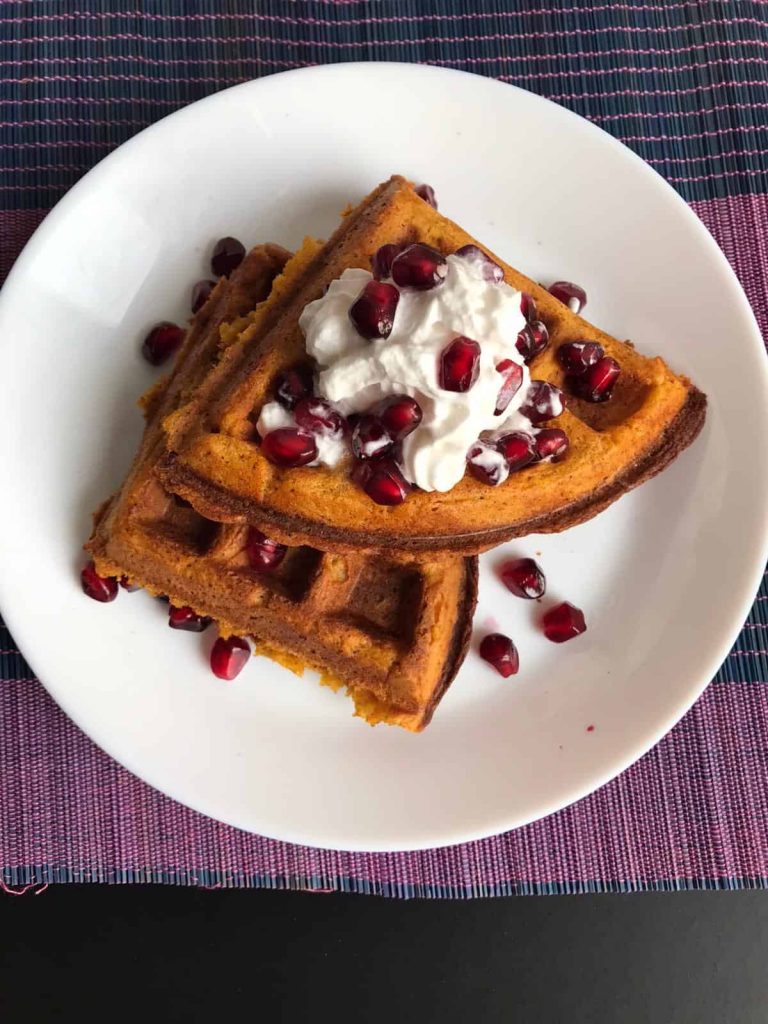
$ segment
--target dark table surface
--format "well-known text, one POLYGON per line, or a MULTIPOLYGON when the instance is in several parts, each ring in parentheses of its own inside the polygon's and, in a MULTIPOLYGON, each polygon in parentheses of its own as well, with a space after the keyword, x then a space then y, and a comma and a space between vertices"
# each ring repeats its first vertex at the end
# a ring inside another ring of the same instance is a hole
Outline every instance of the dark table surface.
POLYGON ((5 1024, 45 1024, 49 1021, 151 1022, 308 1021, 327 1015, 331 1020, 377 1024, 384 1021, 492 1024, 499 1022, 606 1022, 610 1024, 749 1024, 768 1021, 768 896, 760 892, 700 892, 628 895, 524 897, 479 901, 395 901, 371 897, 256 891, 207 891, 144 886, 93 886, 52 886, 39 895, 0 896, 0 1019, 5 1024))

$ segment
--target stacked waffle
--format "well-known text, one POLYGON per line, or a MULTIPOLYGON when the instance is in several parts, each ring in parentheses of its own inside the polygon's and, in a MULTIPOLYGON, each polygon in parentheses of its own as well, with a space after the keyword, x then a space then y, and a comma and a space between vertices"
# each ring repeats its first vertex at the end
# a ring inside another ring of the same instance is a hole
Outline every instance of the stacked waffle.
POLYGON ((324 681, 347 686, 359 714, 371 722, 386 721, 417 731, 426 725, 466 653, 477 586, 476 554, 514 536, 565 529, 594 515, 630 489, 658 472, 694 439, 704 420, 705 398, 686 378, 673 374, 661 359, 649 359, 590 325, 551 294, 493 256, 508 284, 533 298, 551 344, 528 359, 532 378, 568 389, 561 346, 594 341, 622 367, 610 401, 594 404, 571 393, 558 423, 570 441, 565 457, 535 463, 494 488, 469 473, 448 492, 414 490, 400 505, 375 504, 346 465, 283 468, 267 457, 254 425, 285 373, 310 371, 299 315, 348 267, 368 268, 381 246, 422 243, 445 255, 477 242, 421 198, 405 180, 395 176, 350 212, 325 246, 310 240, 293 256, 273 245, 255 247, 229 278, 221 280, 194 319, 171 377, 146 398, 147 427, 137 458, 121 490, 98 511, 94 533, 87 546, 101 575, 123 577, 217 622, 220 632, 253 637, 258 650, 294 668, 308 665, 321 671, 324 681), (254 537, 288 546, 285 557, 267 573, 253 556, 254 537))

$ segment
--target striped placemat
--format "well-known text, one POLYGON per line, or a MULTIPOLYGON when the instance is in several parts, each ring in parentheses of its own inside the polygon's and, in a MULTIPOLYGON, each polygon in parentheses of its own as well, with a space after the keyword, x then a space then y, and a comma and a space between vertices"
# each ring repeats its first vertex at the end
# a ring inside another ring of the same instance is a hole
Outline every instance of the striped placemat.
MULTIPOLYGON (((93 0, 80 14, 65 3, 1 0, 0 16, 0 273, 5 274, 31 231, 62 194, 101 157, 157 118, 218 89, 287 68, 350 60, 402 60, 456 67, 521 85, 568 106, 627 143, 674 184, 716 236, 746 289, 764 333, 768 330, 768 8, 765 3, 604 2, 509 0, 473 4, 459 0, 421 2, 328 2, 167 0, 137 4, 127 0, 93 0)), ((185 885, 282 887, 435 896, 646 889, 764 886, 768 877, 768 592, 765 582, 743 631, 715 681, 689 714, 651 753, 609 785, 565 811, 515 832, 464 846, 412 854, 342 854, 282 844, 234 830, 181 807, 134 778, 93 745, 50 700, 0 622, 0 884, 13 892, 55 881, 151 881, 185 885)))

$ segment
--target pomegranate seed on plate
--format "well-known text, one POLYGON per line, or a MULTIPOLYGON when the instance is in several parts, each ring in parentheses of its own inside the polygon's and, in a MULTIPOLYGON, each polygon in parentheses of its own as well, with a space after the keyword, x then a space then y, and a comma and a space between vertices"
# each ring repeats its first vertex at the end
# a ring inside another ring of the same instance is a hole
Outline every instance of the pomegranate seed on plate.
POLYGON ((607 355, 590 366, 581 375, 571 378, 569 382, 574 393, 585 400, 595 403, 608 400, 611 396, 613 387, 620 374, 621 369, 617 361, 607 355))
POLYGON ((262 440, 262 450, 267 458, 276 465, 286 468, 293 468, 305 465, 317 459, 317 446, 313 435, 302 429, 286 427, 270 431, 262 440))
POLYGON ((170 628, 194 632, 203 632, 210 624, 212 620, 208 617, 198 615, 190 606, 176 607, 170 604, 168 624, 170 628))
POLYGON ((340 435, 344 429, 344 419, 331 403, 324 399, 315 397, 309 397, 301 400, 296 406, 294 413, 297 425, 315 434, 340 435))
POLYGON ((539 431, 534 438, 536 457, 539 461, 547 459, 554 462, 560 461, 567 451, 570 443, 567 434, 560 428, 547 428, 539 431))
POLYGON ((564 602, 551 609, 542 618, 543 631, 548 639, 556 643, 561 643, 573 638, 585 632, 586 626, 583 612, 568 602, 564 602))
POLYGON ((313 380, 311 371, 306 367, 298 367, 286 371, 278 375, 276 382, 276 391, 275 398, 278 403, 288 410, 293 410, 301 399, 311 396, 313 389, 313 380))
POLYGON ((535 319, 537 311, 536 303, 532 295, 526 292, 521 292, 521 311, 527 322, 529 323, 535 319))
POLYGON ((142 353, 147 361, 156 366, 166 361, 181 345, 184 339, 185 333, 184 329, 171 322, 161 322, 151 329, 144 340, 142 347, 142 353))
POLYGON ((444 390, 459 393, 468 392, 477 380, 479 374, 481 349, 478 341, 462 336, 458 336, 442 350, 440 359, 438 379, 440 387, 444 390))
POLYGON ((271 573, 281 564, 288 550, 286 546, 268 538, 264 533, 254 527, 249 527, 245 550, 251 567, 255 570, 262 573, 271 573))
POLYGON ((568 306, 573 313, 579 314, 585 306, 587 302, 586 292, 579 285, 566 281, 559 281, 552 284, 549 289, 549 292, 562 303, 568 306))
POLYGON ((407 497, 412 489, 410 483, 406 480, 397 464, 390 458, 379 458, 359 465, 353 475, 355 480, 372 500, 381 505, 394 506, 401 504, 407 497))
POLYGON ((535 380, 530 383, 524 402, 520 407, 521 414, 527 417, 535 425, 556 417, 562 413, 564 407, 562 391, 554 385, 546 381, 535 380))
POLYGON ((544 574, 536 562, 530 558, 522 558, 505 562, 500 569, 500 577, 507 588, 516 596, 527 599, 537 599, 542 597, 546 590, 546 582, 544 574))
POLYGON ((569 375, 580 375, 604 356, 604 351, 601 345, 595 342, 572 342, 561 345, 557 350, 557 359, 569 375))
POLYGON ((245 255, 245 248, 239 240, 230 236, 225 236, 216 243, 212 254, 211 265, 212 272, 218 277, 228 277, 230 273, 240 265, 245 255))
POLYGON ((456 251, 455 255, 481 266, 484 279, 490 282, 499 283, 504 280, 504 270, 482 250, 477 246, 473 244, 469 244, 462 247, 456 251))
POLYGON ((480 656, 490 664, 505 678, 518 673, 519 668, 519 657, 517 649, 510 638, 500 633, 492 633, 483 638, 479 650, 480 656))
POLYGON ((519 352, 528 362, 546 348, 549 340, 548 330, 542 321, 536 320, 527 323, 517 336, 516 347, 519 352))
POLYGON ((521 365, 510 359, 505 359, 496 365, 496 369, 503 377, 503 383, 498 395, 496 404, 495 415, 501 415, 506 409, 510 402, 521 386, 523 377, 523 369, 521 365))
POLYGON ((398 289, 391 284, 373 280, 366 284, 360 294, 350 307, 349 318, 359 334, 369 340, 389 337, 393 327, 395 315, 400 296, 398 289))
POLYGON ((392 263, 398 254, 403 250, 403 246, 395 244, 385 244, 378 249, 371 259, 373 277, 377 280, 382 280, 390 276, 392 263))
POLYGON ((360 417, 353 427, 351 441, 353 452, 356 458, 362 460, 372 459, 381 455, 392 447, 393 439, 388 432, 379 418, 369 413, 360 417))
POLYGON ((467 463, 470 473, 481 482, 490 486, 497 486, 501 484, 509 477, 509 466, 505 457, 497 447, 479 439, 469 450, 467 457, 467 463))
POLYGON ((419 243, 414 243, 406 248, 396 256, 392 263, 391 274, 396 284, 402 287, 408 286, 420 290, 428 290, 443 282, 447 272, 447 264, 443 255, 430 247, 419 243))
POLYGON ((193 313, 197 313, 207 301, 212 291, 215 286, 216 282, 211 280, 200 280, 193 287, 191 295, 191 309, 193 313))
POLYGON ((212 672, 219 678, 225 680, 232 680, 238 675, 247 662, 250 656, 250 646, 245 639, 235 636, 231 636, 225 639, 219 636, 211 649, 210 661, 212 672))
POLYGON ((428 184, 424 183, 415 188, 415 193, 437 211, 438 207, 434 189, 428 184))
POLYGON ((376 405, 372 411, 372 415, 380 422, 391 439, 396 442, 401 441, 418 427, 422 419, 422 411, 417 401, 408 395, 393 395, 384 399, 376 405))
POLYGON ((135 592, 141 589, 139 585, 131 582, 127 576, 123 575, 119 581, 119 586, 127 592, 135 592))
POLYGON ((89 597, 102 603, 110 602, 115 599, 118 593, 118 583, 115 577, 103 577, 98 574, 93 561, 89 561, 81 572, 81 585, 84 593, 89 597))
POLYGON ((522 431, 513 431, 496 439, 495 446, 505 459, 510 472, 518 470, 533 462, 536 458, 536 452, 534 438, 530 435, 522 431))

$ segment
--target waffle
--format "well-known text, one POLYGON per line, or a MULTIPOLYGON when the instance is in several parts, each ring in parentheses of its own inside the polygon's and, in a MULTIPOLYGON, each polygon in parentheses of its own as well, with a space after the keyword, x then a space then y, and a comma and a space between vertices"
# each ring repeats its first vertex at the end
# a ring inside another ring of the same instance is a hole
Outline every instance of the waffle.
POLYGON ((181 402, 191 399, 199 382, 226 352, 227 340, 238 333, 238 317, 265 298, 288 254, 274 245, 254 248, 229 281, 222 280, 191 324, 172 376, 158 385, 142 400, 148 420, 139 453, 121 489, 96 514, 93 535, 86 546, 102 576, 126 576, 131 582, 216 620, 220 633, 252 636, 256 649, 300 673, 306 665, 318 670, 327 684, 347 686, 359 714, 372 723, 383 721, 417 732, 425 727, 460 665, 467 648, 477 589, 477 559, 457 557, 426 563, 411 558, 397 561, 372 553, 332 554, 294 542, 276 572, 266 575, 252 570, 245 551, 248 527, 206 519, 161 483, 155 470, 165 451, 162 420, 181 402))
POLYGON ((168 452, 159 471, 169 488, 191 502, 202 513, 220 522, 249 522, 280 540, 288 538, 334 551, 389 549, 426 553, 474 553, 530 532, 557 532, 588 519, 634 487, 658 473, 695 438, 704 421, 706 398, 686 377, 675 375, 660 358, 648 358, 577 316, 544 289, 494 256, 511 286, 532 293, 550 335, 550 347, 531 362, 531 377, 566 386, 555 355, 565 341, 595 340, 621 364, 622 372, 610 402, 595 405, 573 398, 557 423, 570 437, 570 450, 560 463, 540 464, 511 475, 503 485, 492 489, 468 475, 447 493, 414 491, 399 507, 378 506, 350 480, 348 467, 280 469, 265 459, 254 439, 254 425, 263 404, 272 399, 277 372, 307 360, 298 318, 301 310, 348 267, 370 267, 370 257, 381 244, 422 241, 447 254, 476 241, 418 197, 406 180, 393 176, 347 215, 326 245, 309 240, 287 265, 268 302, 254 312, 195 394, 166 419, 168 452))

